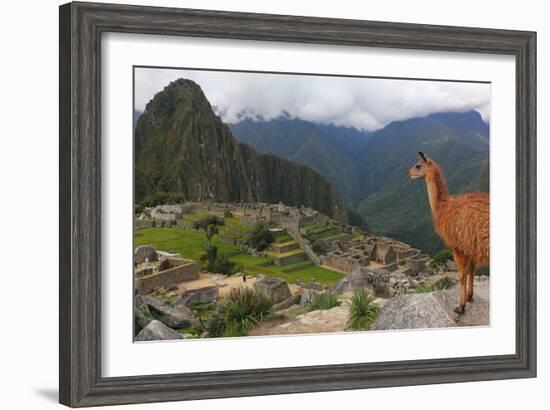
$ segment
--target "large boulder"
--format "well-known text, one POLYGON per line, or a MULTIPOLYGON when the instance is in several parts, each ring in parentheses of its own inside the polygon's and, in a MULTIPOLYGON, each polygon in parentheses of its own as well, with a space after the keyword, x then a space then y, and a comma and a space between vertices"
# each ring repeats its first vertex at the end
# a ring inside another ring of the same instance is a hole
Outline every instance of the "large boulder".
POLYGON ((157 320, 153 320, 142 330, 138 334, 135 339, 135 341, 147 341, 164 340, 183 339, 183 336, 174 330, 157 320))
POLYGON ((453 311, 459 302, 459 287, 428 293, 402 295, 388 300, 380 311, 377 318, 371 327, 372 330, 404 329, 439 328, 461 326, 474 326, 489 325, 490 316, 489 301, 489 282, 481 283, 477 282, 474 288, 474 298, 472 302, 467 303, 465 313, 459 316, 453 311))
POLYGON ((147 258, 150 262, 151 261, 157 260, 157 255, 156 248, 152 245, 140 245, 142 246, 138 246, 135 250, 135 257, 134 262, 139 264, 144 263, 147 258))
POLYGON ((140 331, 149 325, 149 324, 153 319, 148 307, 146 304, 134 308, 134 315, 135 329, 136 333, 140 331))
POLYGON ((300 307, 303 308, 312 303, 315 298, 321 291, 309 288, 303 288, 300 301, 300 307))
POLYGON ((381 309, 377 318, 370 328, 373 330, 406 329, 433 328, 438 328, 455 326, 455 322, 449 313, 434 296, 432 292, 422 294, 409 294, 395 297, 387 301, 383 308, 381 309))
POLYGON ((190 309, 183 305, 180 305, 173 307, 169 305, 161 299, 149 296, 141 296, 141 298, 147 305, 152 317, 170 327, 175 329, 184 328, 196 323, 194 316, 190 309))
POLYGON ((458 306, 459 302, 459 286, 449 289, 441 291, 433 292, 434 297, 438 299, 440 302, 455 319, 457 324, 461 326, 488 326, 490 323, 490 305, 489 284, 488 280, 482 279, 477 279, 474 288, 474 294, 473 301, 467 303, 464 314, 458 315, 454 314, 454 308, 458 306))
POLYGON ((280 278, 260 277, 254 284, 254 289, 258 292, 263 293, 271 298, 272 302, 276 304, 290 297, 291 295, 290 289, 286 281, 280 278))
POLYGON ((208 286, 203 288, 191 289, 186 291, 179 295, 176 300, 176 306, 182 305, 189 306, 196 304, 201 304, 213 302, 217 299, 219 294, 219 290, 217 286, 208 286))

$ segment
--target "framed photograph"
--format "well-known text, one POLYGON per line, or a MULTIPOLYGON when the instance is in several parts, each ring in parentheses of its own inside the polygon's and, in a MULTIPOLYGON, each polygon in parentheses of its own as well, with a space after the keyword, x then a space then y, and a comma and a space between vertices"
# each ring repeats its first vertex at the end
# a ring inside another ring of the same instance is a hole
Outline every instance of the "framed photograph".
POLYGON ((60 403, 73 407, 536 377, 536 33, 519 31, 71 2, 60 7, 60 403))

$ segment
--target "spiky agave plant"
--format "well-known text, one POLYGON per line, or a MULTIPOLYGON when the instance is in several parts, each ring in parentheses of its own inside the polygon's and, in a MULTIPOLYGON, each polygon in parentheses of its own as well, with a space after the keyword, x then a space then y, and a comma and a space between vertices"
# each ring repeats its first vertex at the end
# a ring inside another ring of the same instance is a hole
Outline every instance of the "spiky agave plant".
POLYGON ((379 311, 379 306, 374 302, 374 298, 366 292, 364 288, 355 290, 351 298, 351 303, 350 307, 348 324, 352 329, 359 330, 368 330, 368 329, 377 316, 379 311))
POLYGON ((215 310, 209 317, 206 324, 206 329, 212 337, 227 336, 225 337, 240 336, 245 336, 252 327, 258 324, 262 321, 270 314, 272 306, 271 299, 262 293, 257 293, 253 289, 245 287, 232 289, 222 302, 220 302, 215 310))
POLYGON ((310 310, 318 310, 316 309, 324 310, 328 310, 332 308, 340 305, 341 303, 334 294, 327 290, 314 296, 310 306, 310 310))

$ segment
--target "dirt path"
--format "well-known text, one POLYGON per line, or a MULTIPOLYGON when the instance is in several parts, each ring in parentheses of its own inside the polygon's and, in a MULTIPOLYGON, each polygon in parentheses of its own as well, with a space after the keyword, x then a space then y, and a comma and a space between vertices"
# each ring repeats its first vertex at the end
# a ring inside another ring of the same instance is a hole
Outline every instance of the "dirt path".
POLYGON ((347 301, 344 301, 341 305, 328 310, 316 310, 300 315, 295 318, 286 316, 284 318, 278 317, 276 319, 265 322, 251 330, 250 334, 255 336, 264 335, 297 334, 320 333, 341 332, 349 330, 347 324, 349 308, 347 301))

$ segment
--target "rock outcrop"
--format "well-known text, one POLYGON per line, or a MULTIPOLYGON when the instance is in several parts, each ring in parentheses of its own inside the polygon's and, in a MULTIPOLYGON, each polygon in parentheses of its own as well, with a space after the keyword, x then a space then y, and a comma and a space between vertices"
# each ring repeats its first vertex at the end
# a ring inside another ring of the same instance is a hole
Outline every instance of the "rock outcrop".
POLYGON ((489 325, 490 321, 489 298, 489 283, 485 281, 475 285, 473 302, 467 304, 465 314, 457 315, 453 310, 459 303, 459 288, 455 288, 427 293, 402 295, 388 300, 380 311, 378 317, 372 325, 371 330, 440 328, 458 326, 472 326, 489 325))
POLYGON ((186 306, 190 306, 194 304, 201 304, 210 303, 216 300, 219 294, 218 286, 207 286, 200 288, 187 290, 179 295, 176 300, 176 306, 184 305, 186 306))
POLYGON ((279 303, 289 298, 291 295, 290 289, 286 281, 280 278, 262 277, 255 281, 254 285, 254 289, 258 292, 263 293, 271 298, 272 302, 275 304, 279 303))
POLYGON ((183 305, 180 305, 173 307, 167 304, 161 299, 149 296, 141 296, 140 299, 147 305, 152 317, 173 329, 185 328, 195 323, 196 321, 190 309, 183 305))
POLYGON ((138 334, 135 339, 135 341, 153 341, 164 340, 183 339, 183 336, 174 330, 157 320, 153 320, 141 331, 138 334))

